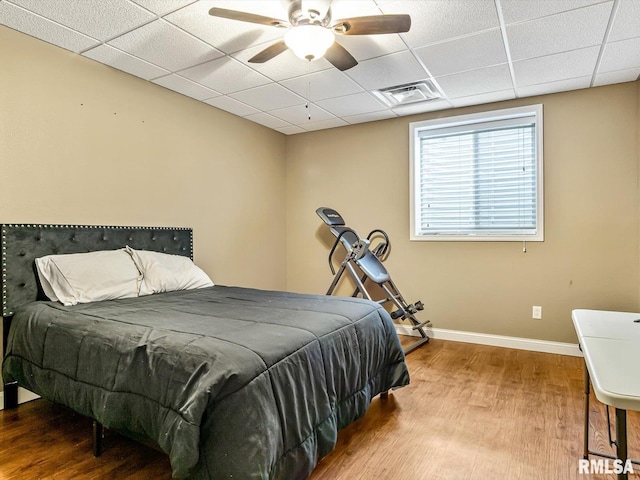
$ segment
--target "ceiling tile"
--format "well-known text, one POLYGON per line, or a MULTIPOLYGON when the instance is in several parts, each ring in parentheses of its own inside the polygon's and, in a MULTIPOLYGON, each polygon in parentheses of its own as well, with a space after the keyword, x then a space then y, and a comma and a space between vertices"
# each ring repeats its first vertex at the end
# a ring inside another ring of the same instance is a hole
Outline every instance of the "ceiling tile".
POLYGON ((619 0, 617 12, 608 38, 609 41, 615 41, 640 36, 640 2, 636 0, 619 0))
POLYGON ((180 73, 181 75, 224 94, 226 94, 270 83, 269 79, 230 57, 224 57, 185 70, 180 73))
POLYGON ((505 90, 513 87, 509 68, 507 64, 495 66, 435 78, 444 94, 449 98, 463 97, 505 90))
POLYGON ((360 87, 342 72, 337 69, 333 68, 308 75, 282 81, 281 84, 302 96, 313 101, 356 93, 363 91, 360 87))
POLYGON ((600 0, 538 0, 534 1, 512 0, 501 0, 500 4, 502 8, 504 22, 507 24, 535 19, 594 4, 603 2, 600 0))
POLYGON ((396 114, 389 110, 373 112, 363 114, 347 116, 341 118, 346 121, 350 124, 354 124, 368 122, 376 121, 391 118, 395 118, 396 114))
POLYGON ((638 80, 640 76, 640 68, 632 68, 634 69, 621 70, 612 72, 602 73, 597 74, 595 81, 593 86, 599 86, 617 83, 630 82, 638 80))
MULTIPOLYGON (((207 5, 207 12, 212 7, 216 7, 241 11, 284 20, 288 19, 288 0, 280 1, 282 0, 201 0, 199 2, 207 5)), ((238 22, 241 23, 248 23, 246 22, 238 22)))
POLYGON ((84 56, 141 78, 148 80, 169 73, 168 71, 145 61, 109 46, 104 44, 89 50, 83 53, 84 56))
POLYGON ((16 4, 84 34, 104 41, 130 30, 154 19, 154 15, 140 7, 126 0, 90 0, 76 1, 70 6, 69 2, 59 1, 24 0, 11 0, 16 4))
POLYGON ((243 117, 252 121, 263 125, 273 129, 287 127, 292 125, 285 121, 263 112, 258 113, 250 115, 243 117))
POLYGON ((292 124, 298 125, 304 128, 309 123, 327 120, 335 117, 312 103, 307 106, 308 108, 304 105, 298 105, 275 110, 268 112, 272 115, 292 124))
POLYGON ((515 82, 519 92, 521 87, 538 84, 547 83, 590 75, 592 75, 594 70, 600 49, 600 46, 583 49, 514 62, 515 82))
POLYGON ((429 78, 429 76, 425 70, 415 58, 411 52, 407 51, 396 53, 373 59, 367 60, 344 72, 353 79, 366 90, 373 90, 412 82, 429 78))
POLYGON ((287 50, 268 61, 264 63, 248 63, 248 60, 261 51, 271 45, 271 41, 233 54, 232 56, 246 65, 264 75, 275 81, 280 81, 288 78, 292 78, 315 72, 334 68, 326 59, 322 58, 309 62, 296 57, 291 50, 287 50))
POLYGON ((166 88, 170 89, 187 96, 200 100, 208 99, 213 97, 217 97, 221 93, 205 87, 192 81, 175 74, 171 74, 160 78, 156 78, 153 82, 166 88))
POLYGON ((192 3, 196 2, 198 0, 130 0, 135 3, 151 11, 157 15, 164 15, 168 13, 183 7, 192 3))
POLYGON ((245 116, 255 114, 260 111, 252 107, 227 96, 220 96, 205 101, 205 103, 239 116, 245 116))
POLYGON ((299 127, 295 126, 290 126, 286 127, 276 128, 276 130, 284 134, 289 135, 294 134, 303 133, 306 131, 305 130, 299 127))
POLYGON ((486 94, 482 94, 456 98, 451 100, 451 103, 455 108, 473 105, 477 105, 496 102, 508 100, 515 98, 515 92, 513 88, 494 92, 486 94))
POLYGON ((500 28, 490 31, 416 49, 415 53, 433 76, 445 75, 505 63, 507 59, 505 48, 500 28))
POLYGON ((11 28, 58 46, 77 53, 93 46, 99 43, 97 40, 80 33, 35 14, 33 14, 21 8, 5 2, 0 2, 0 24, 4 25, 11 28))
POLYGON ((494 1, 463 0, 447 1, 427 1, 403 0, 391 2, 381 2, 380 7, 385 14, 411 14, 412 23, 410 31, 401 35, 411 49, 482 31, 500 27, 499 21, 494 1))
POLYGON ((337 118, 328 119, 316 122, 311 122, 304 125, 304 129, 308 131, 312 131, 333 128, 344 126, 346 126, 349 124, 347 122, 341 119, 337 118))
POLYGON ((378 15, 382 13, 380 9, 373 0, 335 0, 331 3, 332 17, 334 21, 341 19, 362 16, 378 15))
POLYGON ((230 97, 264 111, 287 107, 306 103, 306 100, 280 85, 275 83, 272 83, 267 85, 261 86, 251 89, 241 91, 230 95, 230 97))
POLYGON ((567 91, 586 88, 590 87, 591 75, 577 78, 563 80, 517 88, 518 96, 521 97, 525 97, 537 95, 549 94, 563 91, 567 91))
POLYGON ((350 115, 357 115, 376 111, 387 110, 386 106, 381 103, 370 94, 365 91, 360 93, 317 101, 317 105, 331 113, 339 117, 350 115))
POLYGON ((163 20, 157 20, 113 40, 109 44, 140 58, 174 72, 192 65, 216 58, 222 55, 219 51, 163 20))
POLYGON ((213 6, 223 8, 242 11, 271 17, 287 19, 286 7, 278 1, 234 1, 203 1, 195 3, 166 16, 165 19, 200 38, 225 53, 232 53, 254 45, 281 38, 284 34, 283 29, 251 23, 211 16, 208 12, 213 6))
POLYGON ((513 61, 536 57, 598 45, 602 43, 612 9, 612 3, 605 3, 550 16, 535 20, 506 27, 511 57, 513 61))
POLYGON ((370 35, 366 36, 358 35, 337 35, 336 39, 342 46, 346 48, 349 52, 356 60, 361 61, 393 53, 407 50, 407 46, 398 34, 386 34, 384 35, 370 35))
POLYGON ((640 67, 640 37, 636 37, 631 39, 607 43, 604 49, 598 70, 598 74, 607 72, 640 67))

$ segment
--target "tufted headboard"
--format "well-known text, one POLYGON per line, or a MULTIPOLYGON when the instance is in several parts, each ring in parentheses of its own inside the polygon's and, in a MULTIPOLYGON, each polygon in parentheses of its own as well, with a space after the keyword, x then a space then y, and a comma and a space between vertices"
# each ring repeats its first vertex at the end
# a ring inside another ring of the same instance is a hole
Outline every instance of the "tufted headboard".
POLYGON ((17 307, 39 299, 44 299, 37 277, 34 259, 52 254, 82 253, 91 251, 120 249, 128 245, 134 249, 149 250, 192 257, 192 229, 188 228, 108 226, 56 225, 32 224, 2 224, 2 317, 11 317, 17 307))

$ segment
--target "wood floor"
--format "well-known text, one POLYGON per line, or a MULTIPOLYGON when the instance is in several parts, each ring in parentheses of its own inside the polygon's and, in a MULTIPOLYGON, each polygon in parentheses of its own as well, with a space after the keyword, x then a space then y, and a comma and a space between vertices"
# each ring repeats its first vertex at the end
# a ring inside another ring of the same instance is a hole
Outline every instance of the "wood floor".
MULTIPOLYGON (((391 393, 386 400, 375 398, 366 415, 340 433, 336 449, 318 464, 310 480, 370 479, 409 480, 467 479, 614 480, 615 474, 578 474, 578 461, 582 456, 583 388, 582 362, 580 358, 444 341, 434 340, 407 356, 412 385, 391 393)), ((171 479, 170 465, 165 455, 111 432, 106 433, 103 456, 92 457, 90 440, 91 422, 65 409, 40 399, 10 411, 0 411, 0 480, 61 479, 171 479)), ((592 449, 609 451, 604 408, 592 397, 592 449)), ((629 440, 631 457, 640 458, 640 414, 629 412, 629 440)), ((630 478, 640 478, 638 466, 630 478)))

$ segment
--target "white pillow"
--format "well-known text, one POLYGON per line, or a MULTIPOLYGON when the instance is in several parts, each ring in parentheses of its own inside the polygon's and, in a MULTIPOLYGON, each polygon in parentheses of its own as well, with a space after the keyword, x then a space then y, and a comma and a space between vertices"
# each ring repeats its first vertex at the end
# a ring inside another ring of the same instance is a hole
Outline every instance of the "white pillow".
POLYGON ((138 269, 142 274, 142 280, 139 291, 140 296, 157 293, 210 287, 214 285, 210 278, 187 257, 143 250, 135 250, 127 246, 126 248, 138 269))
POLYGON ((83 303, 113 299, 134 297, 138 296, 141 275, 128 253, 123 249, 118 250, 60 255, 51 255, 35 259, 38 274, 44 292, 49 299, 60 302, 67 306, 83 303))

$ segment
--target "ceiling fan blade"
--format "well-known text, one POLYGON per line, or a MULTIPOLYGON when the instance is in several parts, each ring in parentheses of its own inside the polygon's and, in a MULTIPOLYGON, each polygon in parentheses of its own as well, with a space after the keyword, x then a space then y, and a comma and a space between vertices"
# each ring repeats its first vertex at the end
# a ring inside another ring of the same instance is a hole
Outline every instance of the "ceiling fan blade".
POLYGON ((339 34, 352 35, 387 34, 408 32, 411 26, 411 17, 406 14, 390 14, 388 15, 381 15, 357 17, 337 20, 334 26, 334 31, 339 34))
POLYGON ((334 42, 332 46, 327 50, 324 56, 327 60, 337 68, 342 71, 347 70, 357 65, 358 63, 354 57, 341 45, 337 42, 334 42))
POLYGON ((209 10, 209 14, 212 16, 224 18, 258 24, 277 27, 282 26, 288 26, 287 22, 283 20, 240 11, 226 9, 214 7, 209 10))
POLYGON ((275 57, 283 52, 288 48, 282 39, 281 40, 271 45, 260 52, 248 60, 248 62, 253 63, 263 63, 275 57))

